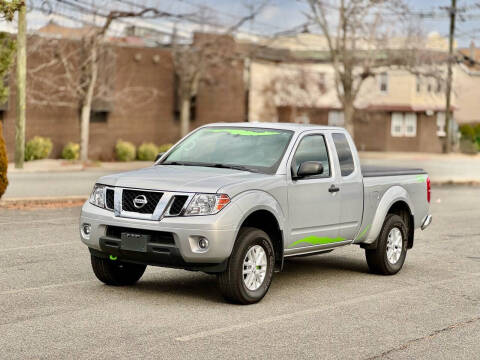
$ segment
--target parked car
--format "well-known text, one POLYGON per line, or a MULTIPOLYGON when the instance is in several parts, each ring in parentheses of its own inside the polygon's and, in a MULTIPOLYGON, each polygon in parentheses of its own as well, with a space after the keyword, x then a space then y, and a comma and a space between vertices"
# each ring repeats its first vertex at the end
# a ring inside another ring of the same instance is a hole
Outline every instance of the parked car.
POLYGON ((357 245, 364 249, 368 266, 372 272, 392 276, 403 267, 408 250, 414 246, 414 229, 425 229, 433 219, 429 213, 430 181, 424 170, 414 169, 361 167, 356 148, 349 134, 342 128, 309 125, 264 123, 208 124, 192 132, 159 158, 152 167, 103 177, 98 180, 89 199, 82 208, 80 223, 81 240, 89 247, 93 271, 99 280, 109 285, 132 285, 140 279, 148 265, 178 268, 216 274, 221 293, 229 301, 245 304, 259 302, 267 293, 275 271, 282 271, 285 258, 320 254, 342 246, 357 245))

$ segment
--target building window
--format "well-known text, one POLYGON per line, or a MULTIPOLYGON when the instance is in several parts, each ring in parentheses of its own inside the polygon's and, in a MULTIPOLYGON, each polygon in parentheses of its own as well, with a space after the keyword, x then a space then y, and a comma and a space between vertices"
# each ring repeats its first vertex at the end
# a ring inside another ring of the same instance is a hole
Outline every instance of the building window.
POLYGON ((437 115, 436 123, 437 125, 437 136, 442 137, 446 136, 446 119, 445 112, 438 112, 437 115))
POLYGON ((391 124, 391 135, 394 137, 400 137, 404 135, 404 118, 402 113, 392 113, 391 124))
POLYGON ((418 74, 416 77, 416 92, 419 93, 421 92, 421 78, 418 74))
POLYGON ((380 92, 383 93, 388 93, 388 75, 385 71, 384 73, 381 73, 379 79, 379 84, 380 92))
POLYGON ((406 113, 405 116, 405 136, 408 137, 416 137, 417 129, 417 118, 416 113, 406 113))
POLYGON ((93 123, 105 123, 107 122, 109 113, 106 111, 92 111, 90 115, 90 122, 93 123))
POLYGON ((319 90, 322 94, 326 92, 326 88, 325 73, 319 73, 318 84, 319 90))
POLYGON ((436 91, 437 93, 441 93, 442 91, 442 84, 440 80, 437 80, 436 87, 436 91))
POLYGON ((302 115, 297 115, 294 120, 296 122, 294 123, 305 124, 309 124, 310 122, 309 116, 306 114, 300 114, 302 115))
POLYGON ((415 137, 417 132, 417 118, 416 113, 401 113, 393 112, 391 120, 391 136, 396 137, 415 137))
POLYGON ((343 127, 345 124, 344 113, 343 111, 331 110, 328 114, 328 125, 331 126, 338 126, 343 127))

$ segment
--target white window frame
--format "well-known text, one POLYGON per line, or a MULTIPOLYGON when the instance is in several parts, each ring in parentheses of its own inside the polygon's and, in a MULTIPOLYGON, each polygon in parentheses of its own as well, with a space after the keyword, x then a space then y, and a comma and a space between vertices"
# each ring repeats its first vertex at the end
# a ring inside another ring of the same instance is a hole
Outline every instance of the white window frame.
POLYGON ((405 127, 404 133, 405 137, 416 137, 417 135, 417 114, 413 112, 409 112, 404 114, 404 129, 405 127), (411 129, 413 130, 409 131, 409 127, 413 128, 411 129))
POLYGON ((379 74, 379 90, 381 94, 388 94, 389 88, 389 77, 387 72, 384 72, 379 74), (382 89, 382 87, 385 87, 385 90, 382 89))
POLYGON ((391 136, 394 137, 403 137, 404 135, 404 120, 403 113, 396 112, 392 112, 391 119, 391 136))
POLYGON ((437 130, 437 136, 441 137, 445 137, 446 135, 446 116, 445 112, 437 112, 436 122, 437 130))
POLYGON ((417 137, 417 114, 413 112, 404 113, 398 112, 392 112, 391 119, 391 137, 417 137), (408 129, 411 128, 411 130, 408 129))
POLYGON ((345 125, 345 121, 344 112, 339 110, 330 110, 328 113, 328 125, 331 126, 344 127, 345 125))

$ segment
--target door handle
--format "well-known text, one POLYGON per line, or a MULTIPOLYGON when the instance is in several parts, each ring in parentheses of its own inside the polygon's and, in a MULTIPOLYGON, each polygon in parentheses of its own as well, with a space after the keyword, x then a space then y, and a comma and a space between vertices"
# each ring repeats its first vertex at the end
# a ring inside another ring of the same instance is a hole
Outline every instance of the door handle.
POLYGON ((339 192, 340 190, 340 188, 335 186, 335 185, 332 184, 328 190, 331 193, 339 192))

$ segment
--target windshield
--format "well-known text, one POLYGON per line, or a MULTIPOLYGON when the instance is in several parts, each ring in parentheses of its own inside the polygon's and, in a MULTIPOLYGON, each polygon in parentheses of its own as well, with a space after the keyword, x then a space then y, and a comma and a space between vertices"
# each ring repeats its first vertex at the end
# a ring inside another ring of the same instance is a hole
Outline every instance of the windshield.
POLYGON ((255 171, 271 174, 275 173, 292 136, 292 131, 272 129, 237 127, 205 127, 195 132, 184 140, 171 151, 167 158, 163 160, 161 164, 184 165, 193 165, 235 168, 242 170, 255 171))

